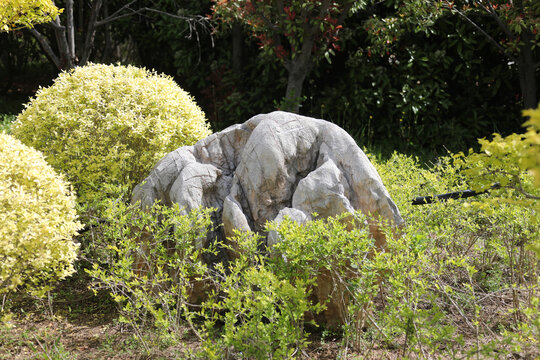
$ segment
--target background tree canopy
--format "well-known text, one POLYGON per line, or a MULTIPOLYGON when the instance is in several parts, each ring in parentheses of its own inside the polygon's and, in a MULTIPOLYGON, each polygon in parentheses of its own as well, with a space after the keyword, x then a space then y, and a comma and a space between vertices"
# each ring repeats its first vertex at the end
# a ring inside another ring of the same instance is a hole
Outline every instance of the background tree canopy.
POLYGON ((368 1, 267 1, 254 3, 250 1, 209 1, 163 0, 122 2, 114 0, 65 0, 55 4, 64 11, 52 21, 29 29, 18 29, 0 34, 1 59, 0 68, 0 113, 18 113, 21 104, 40 85, 47 85, 60 69, 90 62, 134 64, 169 74, 196 98, 216 130, 245 120, 255 114, 281 108, 332 121, 348 130, 361 145, 391 151, 443 153, 445 148, 458 151, 477 144, 476 139, 498 132, 504 135, 520 131, 520 109, 534 107, 538 101, 539 27, 537 2, 525 0, 510 3, 495 0, 429 1, 406 0, 368 1))

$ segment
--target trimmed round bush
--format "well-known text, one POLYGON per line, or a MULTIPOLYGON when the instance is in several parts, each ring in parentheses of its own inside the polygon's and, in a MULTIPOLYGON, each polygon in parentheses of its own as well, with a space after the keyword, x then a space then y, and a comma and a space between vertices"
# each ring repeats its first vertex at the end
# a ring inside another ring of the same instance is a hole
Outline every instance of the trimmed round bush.
POLYGON ((60 74, 50 87, 40 89, 13 124, 12 133, 24 143, 43 152, 54 168, 65 173, 75 188, 80 203, 102 198, 104 185, 125 185, 130 189, 145 178, 153 166, 167 153, 181 146, 193 144, 211 133, 204 114, 187 92, 183 90, 169 77, 137 67, 92 64, 60 74))
POLYGON ((26 146, 11 136, 0 132, 0 295, 26 285, 34 293, 42 293, 50 288, 49 284, 53 281, 62 279, 74 272, 73 263, 76 258, 77 245, 71 239, 81 227, 75 209, 75 198, 68 184, 45 160, 41 153, 26 146))

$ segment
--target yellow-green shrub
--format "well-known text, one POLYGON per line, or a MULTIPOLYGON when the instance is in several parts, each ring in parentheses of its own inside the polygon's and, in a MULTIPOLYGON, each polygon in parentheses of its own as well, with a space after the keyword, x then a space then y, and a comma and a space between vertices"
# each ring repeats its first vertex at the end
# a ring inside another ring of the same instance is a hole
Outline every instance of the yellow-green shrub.
MULTIPOLYGON (((472 189, 481 191, 489 188, 494 184, 499 184, 500 191, 493 191, 491 198, 475 205, 490 209, 504 203, 540 210, 540 108, 523 111, 524 115, 530 116, 529 120, 523 125, 528 127, 526 134, 513 134, 503 137, 495 132, 492 140, 480 139, 481 149, 478 153, 471 150, 467 156, 462 153, 455 155, 455 164, 465 176, 472 189)), ((533 213, 531 221, 539 222, 538 215, 533 213)))
POLYGON ((34 292, 39 293, 48 289, 48 282, 64 278, 74 272, 73 263, 76 257, 77 246, 71 239, 80 228, 75 209, 75 198, 66 182, 46 162, 42 154, 24 145, 16 139, 4 133, 0 133, 0 295, 24 285, 34 292))
POLYGON ((40 89, 13 125, 12 133, 24 143, 42 151, 55 169, 65 172, 77 192, 80 202, 99 198, 105 184, 132 186, 141 181, 163 155, 182 145, 190 145, 211 134, 204 114, 188 94, 169 77, 132 66, 120 66, 92 64, 61 73, 52 86, 40 89))
POLYGON ((540 105, 535 109, 530 109, 523 112, 524 116, 529 116, 529 120, 523 125, 527 127, 527 131, 524 135, 524 140, 529 146, 523 154, 523 159, 524 165, 534 177, 536 186, 540 188, 540 105))
POLYGON ((62 10, 57 8, 52 0, 2 0, 0 7, 0 32, 5 31, 14 30, 26 27, 30 28, 37 24, 53 21, 56 17, 62 13, 62 10))

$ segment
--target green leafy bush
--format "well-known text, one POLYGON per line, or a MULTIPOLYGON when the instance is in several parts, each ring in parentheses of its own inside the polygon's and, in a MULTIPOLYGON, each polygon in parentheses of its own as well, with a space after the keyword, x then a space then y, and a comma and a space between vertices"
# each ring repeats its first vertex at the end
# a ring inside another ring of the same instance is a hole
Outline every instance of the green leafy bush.
MULTIPOLYGON (((421 167, 416 159, 395 153, 386 163, 378 162, 376 166, 391 195, 396 201, 407 224, 403 231, 402 240, 389 238, 388 243, 389 252, 386 266, 388 277, 384 279, 384 288, 387 295, 385 311, 378 313, 376 318, 381 328, 393 333, 405 335, 404 351, 426 356, 431 352, 439 352, 442 345, 449 351, 464 348, 461 338, 473 332, 478 345, 470 352, 481 351, 490 358, 497 353, 511 352, 515 347, 534 348, 539 345, 535 338, 523 335, 537 332, 537 320, 529 315, 531 306, 539 299, 539 259, 532 250, 540 237, 539 214, 533 199, 519 198, 518 192, 503 188, 474 198, 453 200, 414 207, 410 201, 418 195, 432 195, 475 187, 467 169, 480 169, 475 175, 484 171, 488 174, 514 174, 533 192, 532 181, 525 168, 501 156, 517 156, 511 151, 502 151, 498 154, 481 154, 466 158, 468 168, 452 157, 441 158, 430 167, 421 167), (492 304, 497 304, 497 317, 489 318, 492 304), (520 344, 508 344, 505 339, 520 339, 520 344), (496 333, 490 330, 497 327, 506 330, 496 333), (499 343, 489 350, 484 344, 499 343), (512 303, 505 302, 508 297, 513 299, 512 303), (508 171, 500 170, 503 165, 508 171), (445 331, 436 331, 437 327, 445 331)), ((480 184, 491 184, 491 180, 482 179, 480 184)))
POLYGON ((151 345, 160 339, 172 338, 178 341, 183 332, 182 327, 187 324, 203 343, 204 358, 220 358, 220 354, 229 353, 242 354, 259 359, 265 359, 269 356, 279 359, 289 358, 292 353, 306 345, 303 324, 304 312, 315 309, 308 300, 310 292, 303 281, 291 282, 272 273, 265 265, 264 257, 256 255, 258 237, 249 233, 239 234, 235 240, 240 244, 240 256, 229 263, 206 264, 204 257, 216 252, 211 249, 200 249, 197 243, 211 227, 210 210, 197 210, 183 216, 179 207, 167 207, 156 204, 148 212, 112 201, 110 206, 104 214, 107 221, 102 233, 107 239, 102 243, 116 244, 107 246, 109 257, 108 263, 95 264, 89 272, 94 279, 94 289, 108 289, 112 297, 120 305, 121 320, 132 326, 147 351, 151 351, 151 345), (154 329, 151 336, 145 335, 148 328, 154 329))
POLYGON ((64 278, 74 272, 73 263, 76 257, 77 246, 72 239, 80 228, 75 209, 75 198, 65 180, 48 165, 41 153, 24 145, 9 135, 0 132, 0 295, 17 289, 23 286, 35 293, 42 294, 50 288, 50 282, 64 278))
POLYGON ((524 165, 534 177, 536 186, 540 188, 540 104, 538 108, 524 111, 524 116, 529 116, 529 120, 523 125, 527 127, 527 131, 524 137, 524 142, 530 145, 522 155, 524 159, 524 165))
POLYGON ((526 134, 512 134, 504 138, 496 133, 491 141, 486 139, 480 139, 481 148, 479 152, 469 151, 467 157, 462 153, 456 155, 456 165, 463 170, 471 187, 480 191, 488 189, 496 182, 501 188, 494 200, 484 205, 492 206, 502 201, 506 202, 510 201, 523 206, 540 208, 540 107, 535 110, 525 110, 523 114, 531 117, 523 126, 528 126, 526 134))
MULTIPOLYGON (((467 155, 460 153, 454 156, 456 168, 463 172, 465 178, 471 188, 478 191, 488 190, 496 184, 497 189, 491 191, 491 196, 481 201, 475 201, 471 203, 475 208, 479 208, 486 212, 494 212, 502 206, 515 212, 513 216, 526 216, 526 221, 533 226, 538 226, 540 219, 538 215, 540 208, 540 108, 523 111, 523 115, 531 117, 522 125, 527 127, 527 131, 523 134, 513 134, 503 137, 495 132, 492 140, 480 139, 481 148, 479 152, 470 151, 467 155)), ((540 257, 540 235, 526 242, 527 246, 535 251, 540 257)), ((515 220, 506 218, 510 223, 515 224, 515 220)), ((520 226, 520 232, 524 227, 520 226)), ((506 214, 511 214, 507 210, 506 214)))
POLYGON ((235 259, 227 264, 218 264, 213 275, 213 292, 203 304, 205 319, 202 331, 205 335, 203 346, 204 357, 211 359, 229 358, 274 359, 286 359, 295 358, 307 345, 307 334, 304 330, 305 313, 319 313, 323 306, 312 302, 311 296, 313 288, 314 280, 280 274, 271 263, 272 260, 265 251, 261 251, 261 236, 250 232, 238 232, 231 240, 235 245, 228 245, 229 250, 236 253, 235 259))
POLYGON ((102 228, 103 244, 108 244, 104 250, 108 255, 107 263, 95 264, 88 272, 95 280, 93 286, 95 290, 102 288, 108 289, 112 297, 120 306, 121 321, 127 323, 133 327, 145 347, 149 351, 149 343, 157 338, 144 338, 142 328, 157 327, 159 336, 178 336, 183 318, 191 319, 194 315, 188 306, 197 300, 197 296, 209 271, 201 257, 205 251, 197 246, 198 239, 205 236, 211 224, 210 210, 193 211, 188 215, 182 215, 178 206, 168 207, 156 204, 147 212, 132 206, 128 206, 120 202, 111 202, 109 207, 103 214, 106 223, 102 228))
POLYGON ((65 173, 74 186, 81 203, 101 198, 104 185, 109 184, 131 187, 142 180, 161 157, 180 146, 192 144, 211 133, 201 110, 187 93, 180 88, 168 77, 135 67, 92 64, 60 74, 52 86, 40 89, 17 119, 12 128, 13 134, 24 143, 43 152, 54 168, 65 173))
POLYGON ((387 249, 376 249, 362 214, 317 220, 301 225, 287 219, 280 224, 268 224, 264 232, 272 232, 281 239, 270 249, 263 247, 261 235, 242 232, 215 248, 202 251, 194 245, 205 232, 195 220, 207 217, 198 212, 172 221, 169 215, 179 209, 156 208, 150 216, 140 214, 132 218, 112 210, 105 234, 109 234, 110 267, 100 265, 95 268, 96 286, 108 287, 123 308, 122 314, 144 340, 147 333, 177 335, 183 325, 191 328, 201 341, 201 357, 210 359, 231 358, 293 358, 301 353, 308 344, 305 323, 310 321, 323 328, 329 324, 327 316, 331 313, 343 325, 337 331, 342 340, 339 357, 347 358, 353 350, 362 357, 371 358, 374 347, 390 348, 406 357, 448 357, 481 355, 488 358, 515 353, 533 357, 538 355, 538 317, 540 260, 529 246, 540 238, 539 215, 536 207, 524 206, 522 202, 506 201, 496 206, 481 206, 492 196, 508 196, 502 188, 472 199, 459 199, 413 207, 411 199, 420 195, 433 195, 467 188, 469 178, 452 156, 441 158, 430 166, 421 166, 417 159, 396 153, 387 161, 373 161, 407 223, 396 235, 396 229, 387 227, 387 249), (222 245, 237 254, 231 261, 206 263, 201 255, 216 251, 222 245), (196 285, 204 283, 198 303, 187 298, 196 285), (133 270, 142 255, 151 272, 139 273, 133 270), (134 231, 152 241, 125 240, 125 235, 134 231), (348 227, 352 219, 356 226, 348 227))

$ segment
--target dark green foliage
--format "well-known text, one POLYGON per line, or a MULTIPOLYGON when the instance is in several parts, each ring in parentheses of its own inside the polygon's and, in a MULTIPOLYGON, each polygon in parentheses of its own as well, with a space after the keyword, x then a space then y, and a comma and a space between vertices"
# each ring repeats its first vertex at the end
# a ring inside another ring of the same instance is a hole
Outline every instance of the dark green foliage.
MULTIPOLYGON (((476 139, 496 131, 505 134, 518 130, 520 91, 515 64, 511 64, 488 43, 480 33, 474 31, 463 21, 454 17, 443 17, 431 27, 429 34, 417 33, 404 36, 388 51, 375 51, 364 28, 370 11, 382 11, 369 9, 348 19, 340 33, 342 51, 338 51, 330 64, 321 61, 313 70, 305 85, 305 99, 300 110, 302 114, 327 119, 343 127, 357 139, 360 144, 383 149, 387 153, 396 150, 411 152, 433 151, 443 153, 445 147, 455 151, 476 145, 476 139)), ((181 33, 180 23, 164 19, 158 40, 150 33, 138 43, 143 53, 150 54, 157 43, 172 44, 173 58, 159 58, 163 70, 170 71, 174 68, 179 82, 193 93, 209 117, 215 129, 221 129, 231 124, 241 122, 258 113, 270 111, 278 107, 286 84, 286 74, 275 59, 259 54, 258 45, 243 32, 241 42, 241 73, 234 71, 232 32, 220 32, 214 37, 215 47, 207 37, 198 42, 177 35, 181 33)), ((210 12, 203 6, 190 10, 210 12)))
MULTIPOLYGON (((444 153, 443 146, 455 150, 475 145, 477 138, 496 131, 507 133, 518 128, 517 120, 519 93, 518 81, 505 60, 486 44, 480 34, 474 34, 462 23, 449 18, 442 18, 433 29, 434 35, 417 34, 401 39, 398 45, 387 52, 372 53, 365 38, 360 35, 350 35, 343 52, 326 70, 321 70, 322 82, 313 81, 314 88, 310 94, 313 99, 309 109, 314 114, 337 123, 346 129, 364 146, 385 146, 387 150, 394 150, 419 153, 422 149, 444 153), (335 67, 343 69, 341 73, 336 73, 335 67)), ((347 24, 353 34, 365 34, 361 18, 347 24)))
MULTIPOLYGON (((302 114, 327 119, 341 126, 354 136, 360 144, 380 149, 387 153, 398 150, 410 153, 428 152, 443 153, 443 147, 458 151, 476 145, 476 139, 497 132, 506 135, 519 129, 520 90, 516 64, 510 62, 477 31, 459 17, 443 16, 429 26, 429 31, 404 33, 386 49, 375 46, 366 29, 370 16, 376 14, 381 17, 393 14, 394 2, 386 2, 357 12, 347 20, 339 34, 341 51, 331 58, 331 64, 321 61, 313 68, 304 86, 305 99, 300 110, 302 114)), ((173 76, 180 85, 192 94, 208 116, 214 130, 220 130, 231 124, 242 122, 257 113, 268 112, 280 106, 287 80, 286 72, 275 58, 261 54, 257 41, 249 37, 247 31, 239 27, 235 31, 220 29, 211 34, 199 25, 192 28, 183 20, 154 13, 124 18, 110 25, 114 51, 106 50, 104 32, 98 32, 94 56, 96 60, 108 62, 118 61, 133 62, 173 76)), ((162 0, 151 3, 154 8, 181 16, 211 14, 211 1, 200 2, 162 0)), ((10 41, 19 44, 16 52, 5 60, 20 63, 23 52, 38 53, 37 43, 31 37, 25 36, 10 41)), ((492 34, 498 36, 496 25, 481 17, 473 18, 492 34)), ((9 62, 4 62, 1 72, 11 74, 9 62)), ((16 65, 14 73, 22 71, 21 65, 16 65)))

